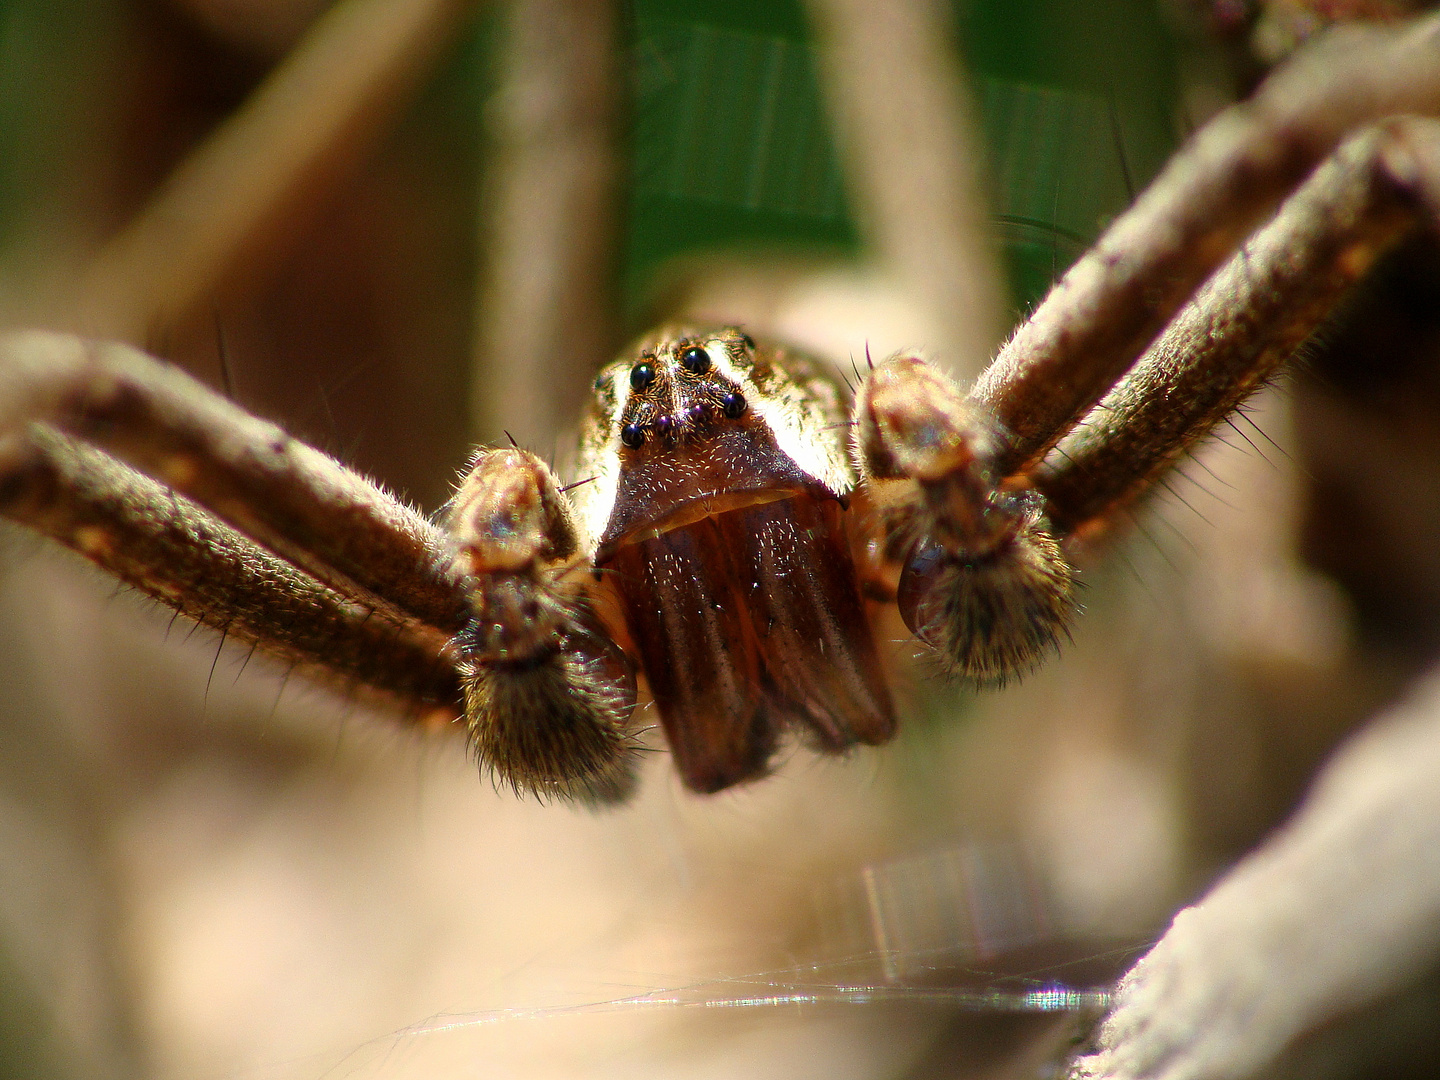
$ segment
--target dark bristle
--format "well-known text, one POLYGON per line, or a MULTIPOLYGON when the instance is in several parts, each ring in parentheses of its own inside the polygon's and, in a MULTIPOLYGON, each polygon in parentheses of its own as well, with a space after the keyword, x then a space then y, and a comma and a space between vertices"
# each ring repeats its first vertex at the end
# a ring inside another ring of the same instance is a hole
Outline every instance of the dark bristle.
POLYGON ((593 475, 584 479, 576 481, 559 489, 563 494, 589 483, 593 482, 599 478, 593 475))
POLYGON ((234 388, 221 317, 218 308, 213 312, 216 333, 217 353, 223 393, 230 400, 235 401, 234 388))
POLYGON ((1107 92, 1108 114, 1113 141, 1127 196, 1127 205, 1135 201, 1135 185, 1125 147, 1123 133, 1114 95, 1113 86, 1107 92))

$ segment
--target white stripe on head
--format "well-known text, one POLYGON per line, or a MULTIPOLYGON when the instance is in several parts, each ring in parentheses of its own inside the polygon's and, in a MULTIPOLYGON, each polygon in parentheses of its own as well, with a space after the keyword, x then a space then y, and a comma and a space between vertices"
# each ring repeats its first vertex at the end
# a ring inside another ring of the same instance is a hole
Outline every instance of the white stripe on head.
POLYGON ((724 339, 717 337, 706 343, 706 350, 717 370, 740 386, 749 407, 771 431, 779 448, 800 468, 837 494, 845 494, 855 485, 843 429, 826 430, 833 422, 786 373, 777 382, 779 390, 764 394, 756 387, 749 373, 738 368, 732 361, 724 339))
POLYGON ((617 496, 620 476, 620 461, 618 449, 618 426, 631 394, 628 375, 630 364, 614 363, 611 378, 614 406, 598 425, 591 424, 582 435, 583 442, 579 451, 576 474, 570 481, 579 485, 570 492, 576 522, 581 534, 581 542, 588 556, 593 553, 608 522, 617 496))

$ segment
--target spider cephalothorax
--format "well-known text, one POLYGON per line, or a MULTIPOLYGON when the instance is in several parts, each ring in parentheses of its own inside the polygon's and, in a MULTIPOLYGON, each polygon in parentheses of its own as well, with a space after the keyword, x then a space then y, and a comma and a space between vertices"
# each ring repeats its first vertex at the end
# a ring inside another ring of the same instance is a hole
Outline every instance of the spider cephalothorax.
POLYGON ((625 791, 633 686, 611 661, 621 646, 643 671, 682 776, 693 789, 712 792, 763 773, 783 731, 794 729, 826 751, 886 741, 895 731, 894 712, 863 597, 900 600, 906 623, 960 675, 995 681, 1026 667, 1055 639, 1073 605, 1069 567, 1043 529, 1039 500, 1032 494, 995 491, 985 464, 998 435, 946 379, 913 357, 880 364, 864 381, 853 426, 843 386, 814 361, 756 343, 741 330, 668 329, 600 372, 583 436, 571 503, 538 458, 513 449, 481 453, 452 508, 451 527, 462 540, 462 570, 474 580, 475 625, 462 636, 470 726, 484 759, 515 786, 604 796, 625 791))

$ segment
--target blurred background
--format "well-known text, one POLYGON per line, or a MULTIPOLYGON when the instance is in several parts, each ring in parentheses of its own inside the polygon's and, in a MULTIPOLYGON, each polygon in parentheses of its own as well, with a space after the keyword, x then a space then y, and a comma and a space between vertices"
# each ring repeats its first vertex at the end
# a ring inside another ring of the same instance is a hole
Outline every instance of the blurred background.
MULTIPOLYGON (((459 737, 420 734, 189 626, 17 528, 0 534, 0 1075, 22 1077, 987 1077, 1047 1075, 1114 979, 1208 882, 1285 816, 1329 747, 1403 682, 1429 648, 1436 588, 1397 585, 1347 527, 1321 574, 1296 560, 1297 536, 1317 537, 1316 475, 1342 495, 1354 486, 1313 463, 1337 421, 1309 425, 1270 393, 1083 565, 1086 612, 1066 653, 1020 686, 981 694, 930 682, 899 633, 886 641, 905 715, 896 744, 835 761, 794 749, 767 781, 705 799, 682 792, 663 754, 653 755, 634 803, 605 812, 521 802, 481 780, 459 737), (1379 584, 1367 591, 1346 576, 1358 564, 1379 584)), ((722 318, 805 346, 839 363, 919 346, 966 378, 1186 136, 1324 21, 1303 5, 1099 0, 595 2, 591 0, 5 0, 0 7, 0 320, 133 341, 434 511, 477 441, 514 438, 561 461, 592 370, 649 325, 666 318, 722 318)))

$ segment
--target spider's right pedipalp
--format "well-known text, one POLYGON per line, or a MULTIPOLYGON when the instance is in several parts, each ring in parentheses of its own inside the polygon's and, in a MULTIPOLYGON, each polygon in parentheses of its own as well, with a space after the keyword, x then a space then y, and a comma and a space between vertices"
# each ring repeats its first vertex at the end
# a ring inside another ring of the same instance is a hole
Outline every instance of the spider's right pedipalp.
POLYGON ((482 763, 516 791, 613 803, 632 791, 637 746, 628 725, 636 702, 636 679, 631 665, 597 617, 585 589, 580 544, 567 500, 544 462, 527 451, 513 448, 480 451, 447 510, 447 523, 454 547, 453 568, 466 585, 472 619, 456 639, 470 738, 482 763))

